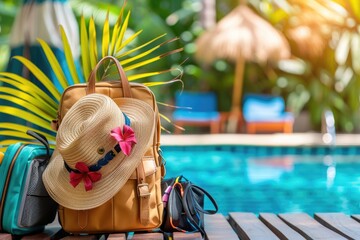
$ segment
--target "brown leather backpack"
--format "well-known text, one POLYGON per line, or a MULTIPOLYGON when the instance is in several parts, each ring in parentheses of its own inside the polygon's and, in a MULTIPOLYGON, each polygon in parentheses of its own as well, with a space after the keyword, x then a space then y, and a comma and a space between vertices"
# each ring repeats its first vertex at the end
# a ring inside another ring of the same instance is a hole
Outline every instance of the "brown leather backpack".
POLYGON ((161 197, 161 180, 165 173, 164 167, 159 152, 161 126, 155 97, 152 91, 142 84, 134 83, 129 83, 124 71, 117 59, 111 56, 107 56, 100 60, 90 76, 87 84, 76 84, 67 88, 62 95, 58 112, 58 119, 53 121, 53 126, 56 130, 68 110, 72 107, 74 103, 87 94, 96 93, 104 94, 112 98, 116 102, 116 98, 135 98, 147 102, 152 108, 156 115, 155 130, 153 138, 153 142, 143 158, 141 163, 133 173, 126 183, 113 198, 102 205, 93 209, 83 210, 74 210, 59 206, 58 212, 60 223, 65 231, 72 233, 92 233, 121 232, 151 230, 160 226, 162 222, 163 214, 163 205, 161 197), (122 80, 117 81, 95 82, 96 73, 101 64, 109 60, 114 62, 122 80))

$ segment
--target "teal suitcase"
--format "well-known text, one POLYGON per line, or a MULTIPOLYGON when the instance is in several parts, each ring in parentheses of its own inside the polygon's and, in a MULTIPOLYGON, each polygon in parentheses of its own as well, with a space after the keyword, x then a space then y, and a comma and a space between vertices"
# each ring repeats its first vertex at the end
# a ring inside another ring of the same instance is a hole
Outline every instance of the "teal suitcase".
POLYGON ((35 142, 30 144, 18 143, 9 146, 6 151, 0 164, 0 232, 6 232, 15 235, 23 235, 41 231, 43 230, 46 224, 53 222, 57 209, 57 205, 48 195, 42 181, 42 174, 47 165, 53 150, 49 146, 47 139, 42 135, 28 130, 27 134, 33 137, 43 144, 38 144, 35 142))

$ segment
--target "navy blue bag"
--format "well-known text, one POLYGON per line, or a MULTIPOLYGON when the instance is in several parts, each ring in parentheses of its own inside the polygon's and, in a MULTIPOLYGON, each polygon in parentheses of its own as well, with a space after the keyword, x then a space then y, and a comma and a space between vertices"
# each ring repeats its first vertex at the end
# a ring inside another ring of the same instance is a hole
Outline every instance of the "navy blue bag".
POLYGON ((208 239, 204 227, 204 214, 215 214, 218 210, 217 204, 214 198, 206 191, 202 188, 194 184, 184 177, 179 175, 178 177, 165 180, 162 181, 162 187, 164 207, 164 219, 161 228, 164 232, 174 232, 178 231, 183 232, 200 232, 205 239, 208 239), (204 202, 206 196, 213 205, 214 209, 204 209, 204 202))

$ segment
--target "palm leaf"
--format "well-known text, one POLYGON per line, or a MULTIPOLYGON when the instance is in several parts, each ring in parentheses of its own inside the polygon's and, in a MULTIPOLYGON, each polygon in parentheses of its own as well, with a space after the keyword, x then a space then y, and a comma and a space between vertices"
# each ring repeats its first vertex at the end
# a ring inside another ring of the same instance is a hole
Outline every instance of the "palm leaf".
MULTIPOLYGON (((116 57, 119 59, 124 57, 145 47, 154 42, 162 37, 163 37, 167 34, 163 34, 139 46, 132 49, 121 54, 117 54, 116 57)), ((132 40, 138 36, 141 32, 142 31, 140 31, 136 33, 126 41, 127 43, 127 44, 130 42, 127 42, 130 38, 132 40)), ((124 43, 125 45, 125 42, 124 43)))
POLYGON ((0 130, 0 135, 5 136, 10 136, 23 139, 30 139, 30 136, 25 136, 28 135, 23 132, 14 130, 2 130, 1 132, 0 130))
POLYGON ((88 79, 92 68, 91 66, 89 50, 89 43, 87 30, 85 22, 85 19, 82 15, 81 20, 80 32, 81 50, 82 54, 81 56, 82 62, 82 66, 85 79, 88 79))
POLYGON ((38 80, 43 84, 56 99, 60 99, 61 95, 49 78, 33 63, 29 60, 21 56, 15 56, 14 58, 16 59, 25 65, 38 80))
MULTIPOLYGON (((185 131, 185 130, 184 128, 172 123, 172 122, 169 118, 164 115, 160 113, 159 112, 160 117, 172 125, 176 128, 181 129, 179 130, 185 131)), ((171 132, 162 126, 161 125, 161 129, 167 132, 167 133, 171 133, 171 132)))
POLYGON ((12 73, 2 72, 0 72, 0 76, 4 76, 9 78, 10 79, 0 77, 0 81, 11 85, 22 91, 27 92, 31 95, 38 99, 38 102, 44 102, 49 105, 49 107, 56 109, 58 105, 55 101, 37 86, 35 84, 20 76, 12 73))
POLYGON ((90 18, 89 27, 89 51, 90 57, 89 55, 91 65, 91 69, 93 69, 95 66, 98 60, 97 54, 96 37, 96 30, 94 20, 93 18, 90 18))
POLYGON ((109 12, 107 12, 106 18, 104 24, 103 30, 102 47, 102 57, 104 57, 108 55, 109 47, 110 37, 109 20, 109 12))
POLYGON ((122 65, 125 65, 129 63, 139 59, 145 57, 153 52, 158 49, 159 49, 160 45, 159 45, 157 46, 156 46, 146 51, 136 55, 136 56, 129 58, 125 60, 121 61, 122 65))
MULTIPOLYGON (((138 80, 136 79, 148 78, 154 76, 159 75, 170 72, 171 71, 173 70, 172 69, 161 71, 149 72, 137 74, 132 75, 128 76, 128 80, 131 81, 138 80)), ((146 84, 145 82, 144 84, 146 84)))
POLYGON ((80 35, 81 55, 81 60, 84 76, 86 80, 87 78, 88 80, 91 69, 90 57, 89 50, 89 42, 87 30, 84 16, 81 16, 80 25, 80 35))
MULTIPOLYGON (((164 74, 174 71, 180 71, 179 77, 180 76, 182 75, 181 70, 173 68, 175 69, 170 69, 159 71, 150 72, 138 73, 140 74, 127 75, 128 80, 131 81, 147 78, 164 74)), ((117 69, 113 67, 109 70, 107 70, 107 74, 109 74, 105 77, 107 77, 119 74, 118 73, 117 69)), ((146 82, 142 83, 145 85, 148 83, 146 82)), ((166 84, 165 81, 164 84, 166 84)), ((170 81, 169 79, 168 81, 170 81)))
MULTIPOLYGON (((51 141, 55 141, 55 137, 51 133, 55 133, 50 127, 50 120, 56 118, 57 111, 61 96, 61 92, 57 89, 52 81, 36 66, 30 61, 20 56, 14 57, 27 67, 30 71, 50 93, 44 92, 41 87, 16 74, 10 73, 0 73, 0 82, 8 83, 16 89, 11 89, 7 87, 0 87, 0 98, 13 103, 13 106, 0 106, 0 112, 6 114, 31 122, 34 127, 23 126, 16 123, 0 122, 0 133, 9 137, 4 141, 0 142, 0 145, 14 143, 21 139, 27 142, 30 138, 25 131, 29 129, 39 132, 47 137, 51 141)), ((155 51, 160 49, 165 45, 178 39, 170 39, 148 49, 146 48, 161 38, 163 38, 166 34, 161 35, 144 43, 139 46, 124 50, 128 46, 137 39, 142 32, 141 30, 124 39, 129 24, 130 16, 130 10, 127 14, 124 20, 122 20, 124 13, 124 4, 117 20, 112 29, 110 28, 109 15, 108 11, 102 30, 101 45, 97 45, 97 35, 94 18, 90 17, 88 26, 87 27, 85 19, 82 15, 80 22, 80 42, 82 70, 85 78, 88 79, 90 73, 99 60, 97 51, 101 48, 101 56, 111 55, 116 57, 124 65, 128 65, 123 69, 127 71, 135 69, 159 60, 169 55, 182 51, 182 49, 178 49, 159 54, 153 57, 148 57, 155 51), (128 57, 135 53, 136 56, 128 57)), ((39 39, 41 47, 62 88, 65 89, 70 83, 66 78, 64 72, 55 55, 47 43, 43 40, 39 39)), ((76 67, 67 36, 62 26, 60 26, 60 31, 62 39, 64 52, 69 71, 74 83, 80 83, 81 79, 76 71, 76 67)), ((164 70, 134 74, 129 76, 129 80, 143 79, 170 72, 175 69, 168 69, 164 70)), ((180 78, 160 82, 144 82, 144 85, 150 87, 181 82, 180 78)), ((103 76, 110 76, 112 68, 110 61, 107 66, 103 66, 104 71, 103 76)), ((162 118, 169 122, 172 121, 161 113, 162 118)))
MULTIPOLYGON (((126 71, 138 68, 142 66, 147 65, 151 63, 159 60, 171 54, 173 54, 177 52, 179 52, 183 50, 181 47, 180 49, 178 49, 168 52, 164 54, 159 55, 149 59, 142 61, 138 63, 136 63, 127 67, 124 67, 125 72, 126 71)), ((122 61, 119 62, 122 63, 122 61)))
POLYGON ((130 11, 129 11, 122 26, 120 30, 120 33, 116 43, 116 48, 115 46, 116 52, 119 52, 121 49, 122 43, 126 30, 127 29, 130 15, 130 11))
POLYGON ((156 82, 148 82, 143 84, 148 87, 152 87, 161 85, 172 84, 176 82, 181 82, 183 81, 179 79, 176 79, 168 81, 156 82))
POLYGON ((43 119, 32 113, 30 113, 27 111, 17 108, 9 106, 1 106, 0 111, 0 112, 17 117, 26 121, 30 121, 36 125, 41 126, 49 126, 50 124, 50 122, 43 119))
MULTIPOLYGON (((47 104, 43 101, 39 101, 39 99, 35 97, 34 97, 27 93, 19 90, 8 87, 0 87, 0 98, 4 99, 8 101, 12 101, 11 100, 4 98, 8 96, 13 96, 17 100, 21 100, 31 104, 34 107, 33 103, 36 103, 36 108, 42 111, 47 114, 52 116, 53 119, 55 115, 56 117, 56 110, 52 108, 47 104), (1 93, 5 93, 2 96, 1 93)), ((20 104, 19 104, 17 105, 24 106, 20 104)))
MULTIPOLYGON (((121 50, 126 46, 128 45, 138 37, 143 31, 144 30, 139 30, 139 31, 133 34, 127 39, 123 42, 119 48, 121 50)), ((120 51, 117 51, 117 52, 113 54, 116 55, 120 54, 120 51)))
MULTIPOLYGON (((6 148, 11 144, 14 144, 19 142, 19 139, 15 138, 13 138, 13 135, 11 135, 5 134, 9 136, 10 137, 5 140, 1 141, 0 142, 0 152, 5 152, 6 148)), ((3 133, 7 133, 3 130, 0 130, 1 134, 2 132, 1 136, 5 136, 6 135, 3 133)), ((16 131, 16 129, 12 129, 12 131, 16 131)), ((22 131, 17 131, 20 132, 22 131)))
MULTIPOLYGON (((15 129, 19 131, 19 132, 26 133, 27 130, 29 130, 41 133, 43 135, 48 139, 48 141, 52 140, 53 141, 55 137, 52 135, 46 132, 27 126, 21 125, 21 124, 6 122, 0 122, 0 129, 2 129, 15 130, 15 129)), ((27 133, 26 135, 28 136, 27 133)), ((55 134, 55 131, 54 132, 55 134)))
MULTIPOLYGON (((50 115, 28 102, 16 97, 8 95, 0 95, 0 99, 3 99, 18 105, 19 107, 23 107, 40 117, 44 119, 48 120, 48 123, 52 121, 51 120, 55 119, 50 115)), ((18 118, 18 114, 17 113, 13 113, 9 115, 12 115, 18 118)))
POLYGON ((113 28, 112 35, 112 37, 110 45, 110 54, 113 55, 115 54, 116 41, 117 41, 120 28, 122 19, 122 15, 123 15, 124 8, 122 8, 116 23, 115 24, 113 28))
POLYGON ((48 44, 43 40, 42 39, 38 39, 38 41, 40 44, 46 56, 51 67, 60 83, 60 84, 64 90, 67 86, 67 81, 64 73, 60 65, 60 64, 55 55, 48 44))
POLYGON ((70 45, 64 29, 61 25, 60 27, 60 31, 62 39, 65 56, 67 64, 68 67, 72 78, 75 84, 76 83, 80 83, 77 72, 76 73, 76 68, 70 45))
MULTIPOLYGON (((26 144, 34 144, 34 138, 26 134, 26 131, 30 128, 27 128, 24 132, 22 131, 17 131, 14 127, 14 130, 4 130, 0 131, 0 135, 5 136, 11 137, 12 139, 7 140, 0 142, 0 150, 1 152, 5 152, 7 146, 11 145, 9 144, 14 144, 19 142, 19 139, 21 139, 20 141, 26 144)), ((53 139, 49 140, 49 138, 47 138, 50 143, 50 147, 54 148, 53 139)), ((43 134, 43 133, 36 129, 35 131, 39 133, 43 134)))
POLYGON ((170 123, 171 123, 171 120, 163 114, 159 113, 160 117, 170 123))
MULTIPOLYGON (((167 117, 164 115, 160 113, 159 112, 160 118, 167 120, 166 121, 170 123, 171 123, 171 120, 167 117)), ((170 131, 165 128, 166 127, 161 126, 161 129, 166 132, 168 133, 172 133, 170 131)))

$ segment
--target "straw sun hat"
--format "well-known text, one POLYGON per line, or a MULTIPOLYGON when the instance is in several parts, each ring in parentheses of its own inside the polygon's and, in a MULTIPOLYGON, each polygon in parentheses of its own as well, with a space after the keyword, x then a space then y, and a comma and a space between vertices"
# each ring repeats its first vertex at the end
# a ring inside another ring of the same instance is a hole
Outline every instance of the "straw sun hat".
POLYGON ((46 188, 52 198, 61 205, 70 209, 81 210, 94 208, 104 203, 115 195, 123 186, 140 163, 142 158, 149 146, 154 130, 155 114, 151 107, 141 100, 130 98, 121 98, 114 100, 105 95, 93 93, 83 97, 72 106, 63 119, 56 137, 56 148, 43 175, 43 180, 46 188))

